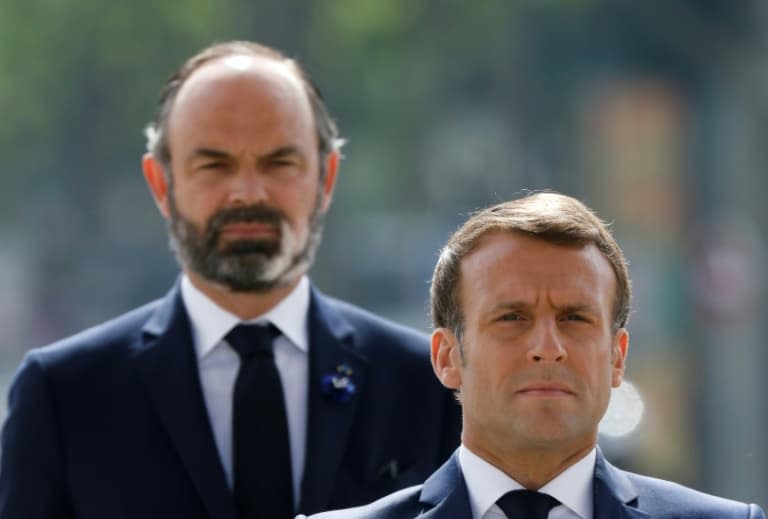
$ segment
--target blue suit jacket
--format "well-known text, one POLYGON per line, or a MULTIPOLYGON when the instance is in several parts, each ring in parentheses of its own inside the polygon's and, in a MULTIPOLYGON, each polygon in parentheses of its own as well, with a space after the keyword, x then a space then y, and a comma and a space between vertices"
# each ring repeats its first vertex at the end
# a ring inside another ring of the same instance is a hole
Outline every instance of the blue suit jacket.
MULTIPOLYGON (((674 483, 625 472, 609 464, 598 449, 594 479, 594 519, 766 519, 759 506, 740 503, 705 494, 674 483)), ((458 456, 454 455, 421 485, 399 491, 366 506, 318 514, 309 519, 472 519, 468 494, 458 461, 458 456)))
MULTIPOLYGON (((97 327, 28 354, 14 379, 9 398, 9 413, 3 429, 0 468, 0 519, 161 519, 236 519, 236 512, 218 455, 203 399, 187 314, 176 285, 164 299, 151 303, 97 327)), ((362 504, 401 488, 421 482, 450 455, 458 443, 461 413, 451 394, 437 383, 430 366, 427 337, 321 294, 312 288, 309 314, 310 360, 307 448, 299 510, 307 513, 362 504), (350 403, 335 402, 320 392, 321 378, 343 364, 351 365, 358 392, 350 403)))

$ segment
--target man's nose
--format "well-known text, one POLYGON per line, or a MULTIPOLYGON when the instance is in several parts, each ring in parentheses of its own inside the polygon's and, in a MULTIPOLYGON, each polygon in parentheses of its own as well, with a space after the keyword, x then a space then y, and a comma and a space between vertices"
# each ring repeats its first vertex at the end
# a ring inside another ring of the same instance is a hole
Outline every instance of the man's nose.
POLYGON ((556 321, 552 320, 538 320, 535 325, 533 332, 530 336, 530 341, 527 353, 527 357, 530 362, 564 362, 567 358, 567 351, 563 344, 563 340, 556 321))
POLYGON ((243 169, 237 172, 233 177, 230 185, 229 200, 230 204, 234 206, 240 205, 245 206, 256 204, 267 200, 268 196, 266 177, 259 172, 255 167, 251 169, 243 169))

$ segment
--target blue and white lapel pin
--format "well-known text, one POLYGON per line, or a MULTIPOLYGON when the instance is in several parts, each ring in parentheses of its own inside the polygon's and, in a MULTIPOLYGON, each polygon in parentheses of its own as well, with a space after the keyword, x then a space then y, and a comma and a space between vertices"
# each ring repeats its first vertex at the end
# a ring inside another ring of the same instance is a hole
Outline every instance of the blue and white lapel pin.
POLYGON ((357 387, 353 378, 353 369, 347 364, 341 364, 336 367, 336 371, 323 376, 321 380, 321 391, 324 396, 333 402, 344 403, 349 402, 357 394, 357 387))

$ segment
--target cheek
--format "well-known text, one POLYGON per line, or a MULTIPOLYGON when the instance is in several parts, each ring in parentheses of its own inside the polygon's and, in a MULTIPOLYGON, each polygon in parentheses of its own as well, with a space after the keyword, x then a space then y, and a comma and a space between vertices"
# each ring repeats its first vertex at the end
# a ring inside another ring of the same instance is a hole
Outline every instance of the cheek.
POLYGON ((578 348, 574 348, 569 353, 569 363, 585 382, 592 386, 594 391, 599 392, 604 388, 607 390, 612 386, 614 371, 611 353, 605 350, 594 352, 590 354, 578 348))
POLYGON ((178 203, 177 206, 186 218, 201 226, 207 226, 213 216, 219 211, 233 207, 233 203, 230 197, 230 190, 225 182, 206 182, 190 183, 185 186, 185 189, 179 191, 178 203))
POLYGON ((314 177, 311 179, 307 178, 293 179, 280 185, 275 185, 269 192, 269 199, 268 203, 281 210, 292 220, 301 221, 306 221, 312 213, 316 205, 317 197, 319 190, 318 179, 314 177))
POLYGON ((612 364, 611 364, 604 368, 606 369, 601 370, 599 383, 600 391, 606 394, 606 399, 609 400, 613 389, 619 385, 620 380, 617 381, 616 374, 616 370, 614 369, 612 364))
POLYGON ((498 354, 490 348, 486 348, 481 356, 473 358, 468 358, 462 378, 463 383, 471 385, 480 400, 487 399, 494 395, 502 395, 506 392, 505 388, 509 386, 516 379, 515 362, 511 355, 511 351, 507 350, 506 354, 498 354))

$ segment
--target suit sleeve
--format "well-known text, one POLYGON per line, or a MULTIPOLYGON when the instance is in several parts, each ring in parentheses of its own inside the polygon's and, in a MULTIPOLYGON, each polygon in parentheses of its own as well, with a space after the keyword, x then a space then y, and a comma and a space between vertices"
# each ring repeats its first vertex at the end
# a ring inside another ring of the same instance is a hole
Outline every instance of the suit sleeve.
POLYGON ((41 365, 28 355, 18 372, 11 386, 8 402, 8 415, 2 431, 0 442, 0 519, 70 519, 74 517, 68 497, 65 476, 64 457, 62 449, 59 425, 56 416, 53 393, 41 365))

